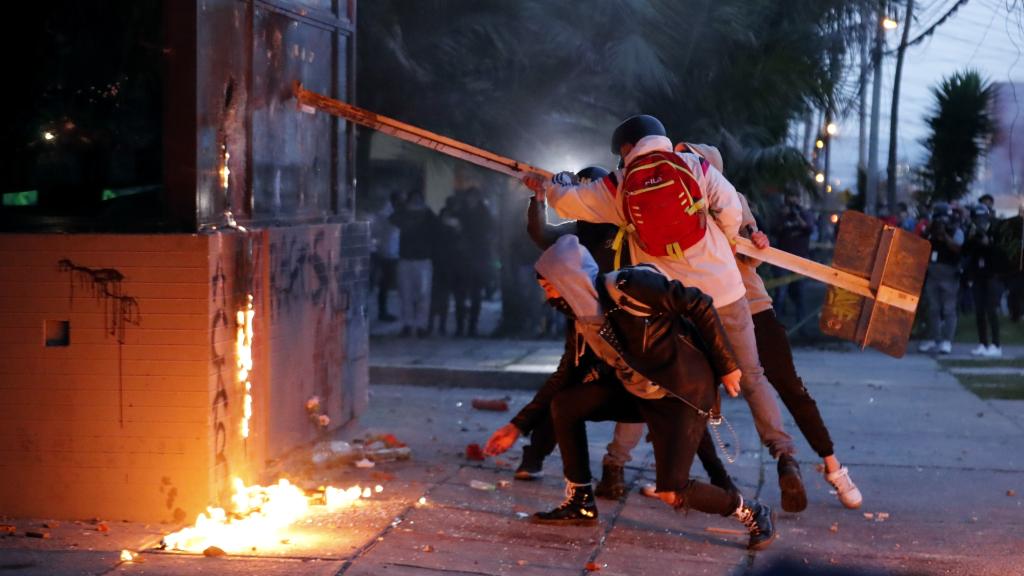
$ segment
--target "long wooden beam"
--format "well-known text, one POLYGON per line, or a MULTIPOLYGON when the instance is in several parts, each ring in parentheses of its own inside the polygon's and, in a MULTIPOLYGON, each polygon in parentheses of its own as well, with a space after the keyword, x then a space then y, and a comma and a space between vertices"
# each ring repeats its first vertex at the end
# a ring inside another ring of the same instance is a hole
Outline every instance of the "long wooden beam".
POLYGON ((528 173, 538 173, 551 178, 551 172, 501 156, 465 143, 417 127, 320 94, 306 89, 297 80, 293 87, 295 96, 301 107, 309 107, 311 111, 320 110, 411 143, 419 145, 510 176, 518 178, 528 173))
MULTIPOLYGON (((498 172, 517 178, 533 172, 550 178, 553 173, 473 146, 308 90, 297 81, 294 85, 294 94, 302 110, 309 112, 322 111, 389 135, 498 172)), ((825 283, 839 287, 861 296, 914 312, 918 302, 918 296, 905 293, 882 286, 877 291, 872 289, 870 280, 773 248, 759 249, 749 240, 738 238, 737 252, 825 283)))
POLYGON ((861 277, 772 247, 760 250, 749 239, 737 238, 737 253, 775 265, 818 281, 844 289, 855 294, 912 312, 916 312, 919 296, 907 293, 884 286, 880 286, 877 291, 872 289, 870 279, 861 277))

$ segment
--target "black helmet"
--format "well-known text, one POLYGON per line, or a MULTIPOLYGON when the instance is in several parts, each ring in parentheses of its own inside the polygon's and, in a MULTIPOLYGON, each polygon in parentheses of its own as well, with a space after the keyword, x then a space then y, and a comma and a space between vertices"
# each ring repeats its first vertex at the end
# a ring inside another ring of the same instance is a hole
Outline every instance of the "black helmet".
POLYGON ((592 181, 599 180, 609 174, 609 171, 599 166, 590 166, 580 170, 576 174, 577 179, 581 181, 585 180, 592 181))
POLYGON ((636 144, 641 138, 654 135, 659 136, 666 136, 667 133, 662 123, 655 117, 648 115, 637 115, 629 118, 622 122, 614 131, 611 142, 611 150, 614 155, 620 155, 620 150, 622 145, 627 143, 632 144, 636 144))
POLYGON ((946 202, 941 201, 935 203, 932 208, 932 220, 943 218, 951 219, 954 214, 952 207, 946 202))
POLYGON ((992 214, 991 210, 984 204, 979 203, 973 206, 970 211, 972 219, 978 220, 991 218, 992 214))

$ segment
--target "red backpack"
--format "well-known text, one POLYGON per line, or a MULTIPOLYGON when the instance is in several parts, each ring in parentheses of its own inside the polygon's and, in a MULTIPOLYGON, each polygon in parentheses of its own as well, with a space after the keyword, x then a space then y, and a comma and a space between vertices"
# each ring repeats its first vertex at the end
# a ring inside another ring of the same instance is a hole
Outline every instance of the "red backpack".
POLYGON ((623 211, 643 250, 653 256, 668 256, 679 259, 684 251, 702 239, 706 231, 706 203, 695 175, 676 153, 657 151, 634 159, 625 169, 622 190, 623 211))

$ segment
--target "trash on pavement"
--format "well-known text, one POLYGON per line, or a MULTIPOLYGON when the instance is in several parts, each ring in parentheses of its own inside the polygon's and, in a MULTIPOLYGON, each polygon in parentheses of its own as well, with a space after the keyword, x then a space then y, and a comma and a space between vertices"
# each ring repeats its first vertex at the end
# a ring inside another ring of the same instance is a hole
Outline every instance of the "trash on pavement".
POLYGON ((507 398, 492 399, 474 398, 472 401, 472 407, 477 410, 494 411, 503 412, 508 411, 509 407, 507 398))
POLYGON ((203 550, 203 555, 207 557, 219 557, 226 556, 226 552, 222 549, 216 546, 212 546, 212 545, 203 550))
POLYGON ((485 460, 485 456, 479 444, 471 443, 466 446, 465 455, 467 460, 476 461, 481 461, 485 460))
POLYGON ((495 484, 474 479, 469 482, 470 487, 478 490, 489 491, 493 491, 497 488, 495 484))

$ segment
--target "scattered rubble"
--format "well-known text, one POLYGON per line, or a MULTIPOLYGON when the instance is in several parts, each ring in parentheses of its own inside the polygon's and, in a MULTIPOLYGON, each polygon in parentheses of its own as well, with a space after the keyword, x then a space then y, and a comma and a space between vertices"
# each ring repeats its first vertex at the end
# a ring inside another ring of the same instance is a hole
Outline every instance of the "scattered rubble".
POLYGON ((466 459, 472 461, 481 461, 485 460, 485 456, 479 444, 471 443, 466 446, 465 455, 466 459))
POLYGON ((203 550, 203 556, 210 557, 221 557, 226 556, 226 552, 222 549, 216 546, 212 546, 212 545, 203 550))
POLYGON ((352 440, 352 442, 340 441, 321 442, 313 449, 312 462, 316 465, 331 465, 354 464, 358 467, 372 467, 365 464, 360 465, 361 461, 380 462, 407 460, 411 458, 411 449, 391 434, 374 435, 352 440))
POLYGON ((145 560, 139 553, 134 551, 123 549, 120 554, 120 561, 122 562, 143 563, 145 560))
POLYGON ((509 410, 509 404, 508 406, 509 397, 493 399, 474 398, 471 403, 473 408, 478 410, 491 411, 505 412, 509 410))
POLYGON ((497 486, 495 484, 474 479, 469 482, 470 487, 478 490, 487 491, 492 491, 496 490, 497 486))

